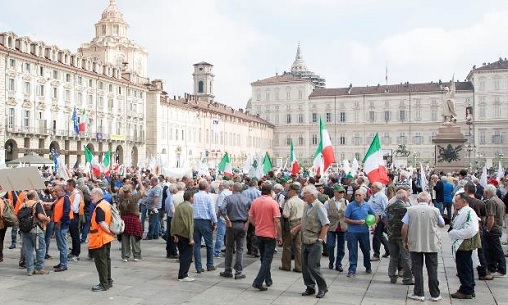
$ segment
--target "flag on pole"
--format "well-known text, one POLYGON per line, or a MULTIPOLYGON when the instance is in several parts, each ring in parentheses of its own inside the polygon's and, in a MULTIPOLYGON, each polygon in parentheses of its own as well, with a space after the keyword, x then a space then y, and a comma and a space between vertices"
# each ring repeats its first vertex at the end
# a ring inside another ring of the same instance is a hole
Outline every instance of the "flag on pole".
POLYGON ((299 166, 294 149, 293 143, 291 140, 290 153, 291 170, 291 174, 293 175, 297 175, 299 171, 299 166))
POLYGON ((314 155, 314 167, 316 171, 316 174, 323 173, 327 170, 330 165, 335 162, 335 156, 329 135, 329 134, 325 127, 322 117, 320 117, 320 141, 316 151, 314 155))
POLYGON ((80 118, 79 127, 79 132, 86 132, 87 118, 86 110, 84 108, 83 110, 80 118))
POLYGON ((486 187, 488 183, 487 178, 487 168, 486 163, 483 168, 479 183, 481 183, 479 184, 485 188, 486 187))
POLYGON ((352 167, 351 174, 354 178, 358 173, 359 165, 359 163, 355 156, 352 163, 352 167))
POLYGON ((273 167, 272 164, 271 160, 268 154, 268 152, 266 152, 264 158, 263 157, 262 167, 262 171, 265 176, 272 168, 273 167))
POLYGON ((86 163, 91 163, 93 158, 93 154, 92 153, 87 146, 84 146, 85 162, 86 163))
POLYGON ((77 114, 76 107, 74 107, 73 114, 72 113, 73 128, 76 134, 79 134, 79 124, 77 114))
POLYGON ((110 166, 111 154, 109 149, 105 154, 103 160, 103 164, 105 168, 108 168, 110 166))
POLYGON ((496 179, 499 182, 497 183, 501 182, 501 178, 504 177, 504 170, 503 170, 501 161, 499 161, 498 169, 496 179))
POLYGON ((364 167, 364 171, 367 175, 371 183, 378 182, 385 184, 387 184, 389 181, 386 168, 384 162, 381 152, 381 145, 377 132, 363 160, 364 167))
POLYGON ((225 178, 231 179, 233 176, 232 167, 229 156, 226 152, 218 165, 218 170, 221 172, 223 172, 225 178))

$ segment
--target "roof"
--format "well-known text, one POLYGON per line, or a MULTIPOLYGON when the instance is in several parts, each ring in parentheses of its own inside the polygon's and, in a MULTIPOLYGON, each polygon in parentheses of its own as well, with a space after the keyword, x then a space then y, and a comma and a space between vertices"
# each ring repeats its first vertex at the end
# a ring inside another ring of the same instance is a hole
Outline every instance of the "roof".
POLYGON ((197 63, 192 66, 202 65, 213 66, 212 64, 211 64, 203 61, 198 63, 197 63))
POLYGON ((280 75, 276 75, 268 78, 256 81, 250 84, 253 86, 265 85, 274 84, 295 83, 305 83, 312 82, 308 79, 303 78, 299 77, 296 77, 288 73, 287 73, 280 75))
POLYGON ((491 63, 483 63, 481 67, 477 67, 475 66, 474 65, 473 70, 493 70, 508 69, 508 61, 507 59, 499 58, 499 60, 495 62, 491 63))
MULTIPOLYGON (((439 92, 443 90, 443 87, 448 86, 450 82, 440 82, 422 83, 415 83, 417 84, 410 83, 391 85, 383 85, 360 87, 328 88, 316 88, 309 97, 310 98, 333 96, 349 96, 362 95, 391 94, 417 93, 434 92, 439 92)), ((473 86, 471 82, 456 82, 456 91, 473 91, 473 86)))

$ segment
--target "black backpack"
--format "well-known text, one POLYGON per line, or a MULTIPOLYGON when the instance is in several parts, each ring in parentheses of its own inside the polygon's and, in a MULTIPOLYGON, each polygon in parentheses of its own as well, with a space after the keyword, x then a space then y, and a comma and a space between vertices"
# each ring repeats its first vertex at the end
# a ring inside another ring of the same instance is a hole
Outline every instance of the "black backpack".
POLYGON ((37 203, 35 204, 31 207, 27 206, 25 202, 22 207, 19 209, 17 217, 18 219, 18 227, 21 232, 26 233, 30 233, 31 231, 35 226, 36 225, 34 216, 34 212, 37 203))

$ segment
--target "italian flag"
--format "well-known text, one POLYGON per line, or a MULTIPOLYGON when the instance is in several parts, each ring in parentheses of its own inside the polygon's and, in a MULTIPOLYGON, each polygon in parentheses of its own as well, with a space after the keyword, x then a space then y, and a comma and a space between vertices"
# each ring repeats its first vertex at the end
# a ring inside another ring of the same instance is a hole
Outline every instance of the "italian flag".
POLYGON ((101 172, 101 168, 100 164, 96 161, 92 153, 88 147, 86 146, 84 146, 85 163, 89 163, 91 168, 92 174, 95 176, 100 176, 101 172))
POLYGON ((326 129, 322 117, 320 117, 320 141, 316 151, 314 155, 314 166, 316 174, 323 173, 327 170, 330 165, 335 162, 335 156, 328 131, 326 129))
POLYGON ((293 143, 291 140, 290 153, 291 170, 291 174, 293 175, 297 175, 299 171, 299 166, 294 149, 293 143))
POLYGON ((223 172, 225 178, 228 179, 232 179, 233 177, 232 167, 229 156, 226 152, 218 165, 218 170, 221 172, 223 172))
POLYGON ((86 131, 87 119, 88 119, 87 116, 86 111, 84 108, 80 117, 79 128, 79 132, 84 132, 86 131))
POLYGON ((367 175, 371 183, 380 182, 386 185, 389 181, 386 168, 384 162, 381 151, 381 145, 377 132, 363 160, 364 167, 364 171, 367 175))

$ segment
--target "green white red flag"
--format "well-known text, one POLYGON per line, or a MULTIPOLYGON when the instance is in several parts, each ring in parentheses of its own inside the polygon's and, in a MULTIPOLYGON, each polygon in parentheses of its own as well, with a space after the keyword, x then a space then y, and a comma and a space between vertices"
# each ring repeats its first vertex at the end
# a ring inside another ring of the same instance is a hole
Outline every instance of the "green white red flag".
POLYGON ((299 171, 299 166, 294 149, 293 142, 291 141, 290 152, 291 175, 297 175, 299 171))
POLYGON ((364 171, 367 175, 371 183, 380 182, 386 185, 389 181, 386 168, 384 162, 381 151, 381 145, 377 132, 363 160, 364 167, 364 171))
POLYGON ((333 148, 328 131, 327 131, 324 123, 322 117, 320 117, 320 141, 316 151, 314 155, 314 167, 317 174, 324 173, 328 168, 331 164, 335 162, 335 156, 333 148))
POLYGON ((229 178, 229 179, 233 178, 233 174, 232 167, 229 156, 226 152, 218 165, 218 170, 221 172, 223 172, 225 178, 229 178))

